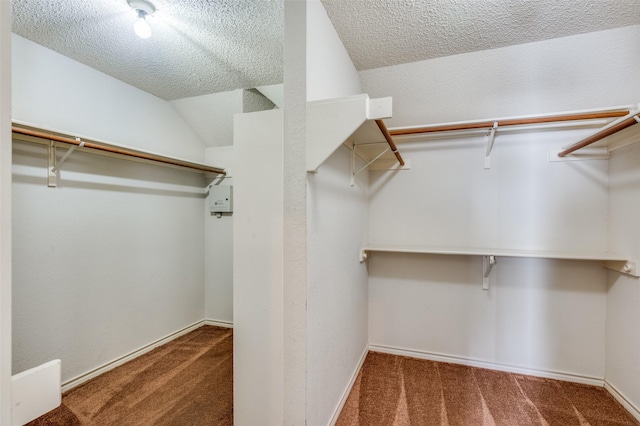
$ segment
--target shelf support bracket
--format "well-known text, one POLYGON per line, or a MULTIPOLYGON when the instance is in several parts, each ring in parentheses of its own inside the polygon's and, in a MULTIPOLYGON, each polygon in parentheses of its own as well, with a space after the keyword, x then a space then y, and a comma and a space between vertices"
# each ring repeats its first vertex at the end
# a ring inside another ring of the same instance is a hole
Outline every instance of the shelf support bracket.
POLYGON ((73 152, 78 148, 82 148, 85 144, 86 143, 79 138, 78 137, 74 138, 79 142, 79 145, 72 145, 58 162, 54 162, 54 167, 51 168, 51 172, 55 174, 68 159, 73 152))
POLYGON ((628 261, 605 261, 604 266, 605 268, 619 272, 623 274, 629 275, 636 278, 640 277, 640 272, 638 269, 636 261, 626 260, 628 261))
POLYGON ((354 144, 351 155, 351 181, 349 185, 354 186, 357 175, 361 172, 366 169, 377 160, 390 150, 388 147, 379 154, 365 165, 356 171, 355 168, 356 159, 355 161, 356 153, 356 147, 359 145, 354 144))
POLYGON ((68 159, 75 150, 84 146, 85 142, 80 140, 77 136, 75 139, 79 142, 79 145, 72 145, 58 162, 57 157, 57 150, 55 142, 52 140, 49 141, 48 150, 48 187, 57 187, 57 173, 61 167, 68 159))
POLYGON ((363 249, 360 251, 359 258, 360 263, 364 263, 368 260, 369 256, 369 254, 366 249, 363 249))
POLYGON ((489 290, 489 280, 490 274, 493 268, 497 262, 494 255, 490 255, 488 256, 483 256, 483 290, 489 290))
POLYGON ((490 130, 485 137, 486 142, 486 146, 484 164, 484 169, 491 169, 491 163, 490 158, 494 143, 495 136, 498 126, 498 121, 494 121, 493 126, 490 130))
POLYGON ((57 187, 57 175, 56 170, 57 152, 55 142, 52 140, 50 140, 48 146, 48 163, 47 172, 48 176, 47 181, 48 187, 53 188, 57 187))

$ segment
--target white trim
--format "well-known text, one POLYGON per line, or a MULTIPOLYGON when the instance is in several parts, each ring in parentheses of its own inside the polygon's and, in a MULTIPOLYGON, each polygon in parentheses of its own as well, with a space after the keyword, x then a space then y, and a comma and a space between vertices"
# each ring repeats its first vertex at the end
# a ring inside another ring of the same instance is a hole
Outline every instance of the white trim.
POLYGON ((82 374, 64 382, 61 389, 63 393, 110 370, 136 358, 156 348, 207 324, 207 320, 203 319, 195 323, 139 348, 133 351, 82 374))
POLYGON ((12 376, 12 380, 11 399, 12 397, 11 422, 12 425, 24 425, 52 410, 61 405, 61 361, 57 359, 32 368, 12 376))
POLYGON ((572 373, 535 369, 501 364, 469 358, 429 352, 399 348, 381 345, 368 345, 371 351, 441 362, 445 362, 482 368, 501 371, 566 381, 602 387, 604 386, 604 378, 586 376, 572 373))
POLYGON ((336 407, 329 423, 329 426, 333 426, 335 425, 344 406, 349 396, 362 367, 366 357, 369 351, 369 345, 366 345, 358 363, 346 388, 336 407))
POLYGON ((605 389, 632 415, 634 416, 636 420, 640 421, 640 408, 636 406, 626 397, 613 385, 605 379, 604 384, 605 389))
POLYGON ((229 321, 220 320, 212 319, 204 319, 203 321, 204 325, 208 325, 221 327, 228 328, 233 328, 233 322, 229 321))

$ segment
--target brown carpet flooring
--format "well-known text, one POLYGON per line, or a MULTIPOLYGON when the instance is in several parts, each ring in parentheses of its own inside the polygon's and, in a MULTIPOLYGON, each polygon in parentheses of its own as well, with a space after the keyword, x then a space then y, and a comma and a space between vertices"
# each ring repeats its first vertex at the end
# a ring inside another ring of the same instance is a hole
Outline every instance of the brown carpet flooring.
MULTIPOLYGON (((605 426, 640 425, 637 421, 602 388, 477 368, 370 352, 367 357, 337 422, 337 426, 495 425, 605 426)), ((65 393, 60 407, 28 424, 33 426, 52 425, 66 426, 85 425, 98 426, 121 425, 233 425, 232 329, 204 326, 87 382, 65 393)))
POLYGON ((232 329, 209 326, 203 326, 79 386, 65 393, 60 407, 28 424, 33 426, 50 425, 70 426, 77 425, 107 426, 112 425, 233 425, 232 329))
POLYGON ((430 425, 459 425, 463 426, 480 425, 557 425, 561 426, 580 425, 605 426, 640 425, 604 388, 451 364, 369 352, 337 422, 337 426, 430 425))

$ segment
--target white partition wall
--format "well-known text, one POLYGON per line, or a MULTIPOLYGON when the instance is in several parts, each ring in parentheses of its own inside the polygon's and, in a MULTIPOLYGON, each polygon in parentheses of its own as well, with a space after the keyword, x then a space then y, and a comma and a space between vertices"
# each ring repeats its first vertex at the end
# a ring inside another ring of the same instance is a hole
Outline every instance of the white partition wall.
MULTIPOLYGON (((606 382, 612 391, 628 402, 627 406, 640 420, 640 344, 640 317, 637 312, 640 305, 640 279, 615 272, 608 272, 608 289, 606 335, 606 382)), ((640 224, 638 220, 640 216, 640 143, 613 152, 609 162, 610 184, 609 210, 610 248, 627 253, 633 259, 640 259, 640 224)))
MULTIPOLYGON (((367 319, 368 311, 368 281, 367 266, 358 261, 358 251, 367 240, 368 219, 368 173, 360 173, 354 187, 350 186, 350 151, 342 145, 319 169, 316 174, 308 174, 308 323, 307 364, 308 377, 307 392, 307 425, 322 426, 329 424, 333 415, 337 416, 340 402, 350 384, 368 347, 367 319)), ((363 167, 363 162, 358 160, 357 167, 363 167)))
POLYGON ((283 114, 282 109, 262 112, 236 115, 234 125, 234 218, 233 222, 234 332, 234 424, 239 425, 281 425, 283 420, 283 114))
POLYGON ((11 70, 11 35, 10 2, 0 2, 0 424, 8 426, 11 422, 11 339, 11 214, 11 70))

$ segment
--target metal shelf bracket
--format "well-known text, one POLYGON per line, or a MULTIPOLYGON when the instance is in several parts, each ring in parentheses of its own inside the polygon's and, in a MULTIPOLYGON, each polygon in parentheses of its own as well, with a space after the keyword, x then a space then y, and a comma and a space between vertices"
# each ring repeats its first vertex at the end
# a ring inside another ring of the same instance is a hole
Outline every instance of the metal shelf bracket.
POLYGON ((48 152, 48 187, 57 187, 57 172, 75 150, 84 146, 86 143, 77 137, 75 138, 79 143, 79 145, 72 145, 58 162, 57 157, 57 149, 54 141, 49 141, 48 152))
POLYGON ((616 271, 636 278, 640 277, 640 272, 638 269, 638 262, 630 260, 625 261, 604 261, 604 267, 608 269, 616 271))
POLYGON ((369 254, 366 249, 361 249, 359 255, 359 259, 360 263, 364 263, 368 260, 369 256, 369 254))
POLYGON ((484 169, 491 169, 491 163, 490 158, 494 143, 495 136, 498 126, 498 121, 494 121, 493 126, 486 136, 486 146, 484 164, 484 169))
POLYGON ((386 153, 391 149, 388 147, 385 149, 374 158, 365 165, 358 170, 355 170, 356 166, 356 150, 358 145, 354 144, 352 148, 351 157, 351 180, 350 184, 353 188, 357 175, 367 168, 386 153))
POLYGON ((497 262, 495 255, 490 255, 488 256, 483 256, 483 290, 489 290, 489 284, 490 274, 493 268, 497 262))

